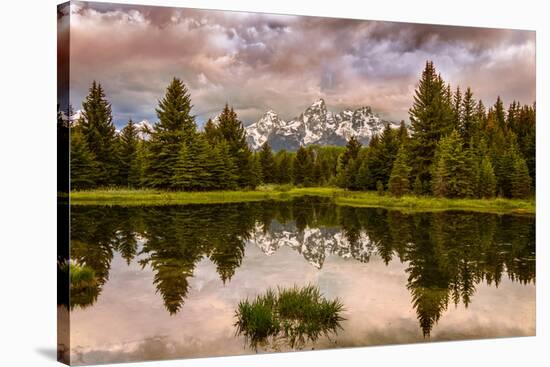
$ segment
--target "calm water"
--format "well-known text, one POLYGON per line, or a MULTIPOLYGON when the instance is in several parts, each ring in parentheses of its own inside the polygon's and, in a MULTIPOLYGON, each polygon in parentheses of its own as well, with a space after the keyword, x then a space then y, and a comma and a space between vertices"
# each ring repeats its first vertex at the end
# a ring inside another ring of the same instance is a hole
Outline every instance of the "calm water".
MULTIPOLYGON (((71 355, 73 363, 81 364, 255 353, 235 331, 235 308, 240 300, 254 297, 271 287, 313 284, 318 286, 326 298, 340 298, 345 307, 343 329, 338 334, 307 345, 305 349, 316 349, 445 340, 535 335, 535 217, 456 212, 409 214, 379 209, 336 206, 323 199, 303 198, 288 202, 268 202, 239 204, 154 207, 72 207, 71 258, 95 269, 99 286, 95 292, 73 297, 71 307, 71 355)), ((267 346, 257 352, 291 349, 285 345, 267 346)))

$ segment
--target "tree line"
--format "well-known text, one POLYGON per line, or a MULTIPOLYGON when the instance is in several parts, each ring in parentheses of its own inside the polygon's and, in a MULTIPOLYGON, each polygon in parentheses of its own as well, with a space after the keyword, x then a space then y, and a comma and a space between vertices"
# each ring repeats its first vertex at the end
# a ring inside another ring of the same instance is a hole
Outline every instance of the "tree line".
POLYGON ((110 186, 137 188, 144 187, 184 191, 252 189, 261 184, 291 184, 299 186, 337 186, 353 190, 373 190, 398 196, 411 193, 444 197, 466 197, 489 198, 496 196, 511 198, 524 198, 533 194, 535 187, 535 134, 536 106, 512 102, 506 112, 500 96, 495 104, 487 109, 481 100, 476 100, 470 87, 463 93, 459 86, 453 91, 437 72, 432 62, 428 61, 415 92, 413 104, 409 111, 411 123, 409 127, 402 121, 398 130, 387 126, 364 147, 352 136, 345 147, 317 146, 300 147, 296 152, 282 150, 275 153, 266 141, 258 152, 253 152, 248 146, 244 127, 233 108, 226 105, 215 121, 209 119, 200 131, 191 112, 191 96, 183 82, 176 78, 172 80, 156 109, 158 121, 148 133, 149 138, 144 140, 132 120, 117 134, 112 119, 111 107, 100 84, 94 81, 83 104, 81 117, 71 128, 71 189, 85 189, 110 186))
POLYGON ((473 197, 478 198, 490 198, 496 196, 511 198, 526 198, 534 193, 536 177, 535 172, 535 149, 536 105, 522 105, 514 100, 506 111, 500 96, 488 110, 481 100, 476 101, 470 87, 463 93, 459 86, 454 90, 437 73, 433 63, 428 61, 415 92, 413 104, 409 111, 411 123, 409 131, 402 122, 400 129, 385 128, 380 136, 375 136, 364 149, 354 137, 350 139, 338 163, 337 185, 354 190, 377 190, 381 193, 388 191, 394 195, 399 196, 409 193, 455 198, 473 197))
POLYGON ((82 106, 82 116, 71 128, 71 189, 80 189, 110 186, 129 187, 133 188, 144 187, 179 190, 199 190, 232 189, 247 187, 253 188, 259 184, 258 163, 247 144, 244 128, 233 109, 226 105, 219 117, 216 125, 210 120, 204 131, 198 131, 195 118, 191 113, 191 98, 186 86, 178 79, 174 78, 168 87, 156 110, 158 121, 148 133, 150 139, 142 139, 136 126, 131 120, 117 135, 112 119, 111 107, 100 84, 94 81, 82 106))

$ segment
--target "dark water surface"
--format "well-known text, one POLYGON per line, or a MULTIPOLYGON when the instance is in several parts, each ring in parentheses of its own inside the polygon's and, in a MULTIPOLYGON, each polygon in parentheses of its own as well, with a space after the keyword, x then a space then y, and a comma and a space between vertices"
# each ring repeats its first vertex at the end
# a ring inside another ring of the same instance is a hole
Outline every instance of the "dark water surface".
MULTIPOLYGON (((422 213, 409 214, 381 209, 338 206, 320 198, 302 198, 291 201, 233 204, 148 207, 71 206, 71 259, 94 269, 98 285, 95 291, 71 299, 71 357, 73 363, 83 364, 255 353, 235 331, 235 310, 239 301, 252 298, 270 288, 312 284, 318 286, 325 297, 340 299, 345 306, 343 328, 337 334, 306 345, 305 349, 315 349, 431 341, 535 335, 535 217, 458 212, 422 213)), ((262 347, 258 352, 291 349, 281 343, 262 347)))

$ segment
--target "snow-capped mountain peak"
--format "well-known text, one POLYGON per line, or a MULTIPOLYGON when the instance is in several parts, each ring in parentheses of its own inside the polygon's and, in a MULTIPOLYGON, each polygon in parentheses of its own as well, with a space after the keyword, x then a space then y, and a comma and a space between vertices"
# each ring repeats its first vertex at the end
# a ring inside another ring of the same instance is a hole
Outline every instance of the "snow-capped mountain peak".
POLYGON ((313 103, 306 109, 305 113, 317 113, 321 115, 326 115, 327 111, 326 106, 324 99, 321 98, 313 103))
POLYGON ((354 110, 346 109, 338 113, 334 114, 328 110, 325 102, 322 98, 317 100, 308 107, 299 116, 287 121, 282 120, 276 112, 272 110, 267 111, 257 122, 246 127, 247 139, 252 149, 257 150, 267 141, 274 150, 286 149, 293 150, 312 144, 329 145, 345 145, 351 136, 355 136, 365 145, 375 134, 379 134, 387 123, 394 128, 399 128, 399 124, 381 119, 378 115, 374 113, 370 106, 365 106, 354 110))

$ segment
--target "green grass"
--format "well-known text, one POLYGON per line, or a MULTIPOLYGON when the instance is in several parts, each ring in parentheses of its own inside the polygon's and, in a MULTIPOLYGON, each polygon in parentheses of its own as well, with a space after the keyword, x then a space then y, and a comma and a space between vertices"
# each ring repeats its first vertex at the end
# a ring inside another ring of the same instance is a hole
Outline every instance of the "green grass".
POLYGON ((212 204, 246 202, 268 200, 288 200, 295 197, 310 196, 331 197, 335 204, 359 207, 374 207, 393 208, 405 211, 429 211, 460 210, 502 213, 518 213, 535 214, 535 198, 522 200, 497 198, 493 199, 451 199, 428 197, 405 196, 399 198, 387 195, 380 196, 375 192, 355 192, 332 187, 321 187, 301 188, 288 185, 266 185, 255 190, 231 191, 194 192, 178 192, 142 189, 138 190, 126 189, 107 189, 84 191, 75 191, 70 193, 71 205, 120 205, 124 206, 141 205, 172 205, 195 204, 212 204))
POLYGON ((96 286, 96 278, 95 273, 93 269, 85 265, 81 265, 74 263, 70 263, 70 280, 71 286, 75 288, 79 288, 91 286, 96 286))
POLYGON ((290 188, 285 185, 280 186, 262 186, 255 190, 227 191, 183 192, 168 191, 144 189, 106 189, 83 191, 74 191, 70 193, 71 205, 169 205, 192 204, 211 204, 244 202, 268 200, 284 200, 302 196, 332 196, 335 192, 343 190, 332 188, 290 188))
POLYGON ((236 320, 237 335, 244 335, 246 341, 252 348, 256 349, 260 346, 268 346, 273 343, 276 349, 281 342, 287 344, 292 348, 303 348, 308 341, 314 342, 323 335, 328 336, 335 333, 342 328, 340 324, 344 319, 341 315, 343 311, 343 305, 338 299, 328 300, 323 297, 317 287, 309 285, 302 288, 296 286, 286 289, 281 287, 276 291, 268 289, 265 294, 259 295, 252 301, 246 300, 240 302, 235 313, 236 320))
POLYGON ((349 192, 336 198, 336 202, 341 205, 346 205, 358 207, 373 207, 394 208, 406 211, 433 211, 456 210, 499 213, 516 213, 535 214, 536 207, 534 198, 525 200, 497 198, 491 199, 452 199, 429 197, 403 196, 399 198, 390 196, 380 196, 373 192, 349 192))
POLYGON ((70 289, 70 309, 72 310, 76 307, 85 308, 92 305, 97 300, 100 289, 95 272, 92 268, 86 265, 70 262, 68 267, 66 263, 61 266, 61 270, 66 272, 69 269, 70 289))

